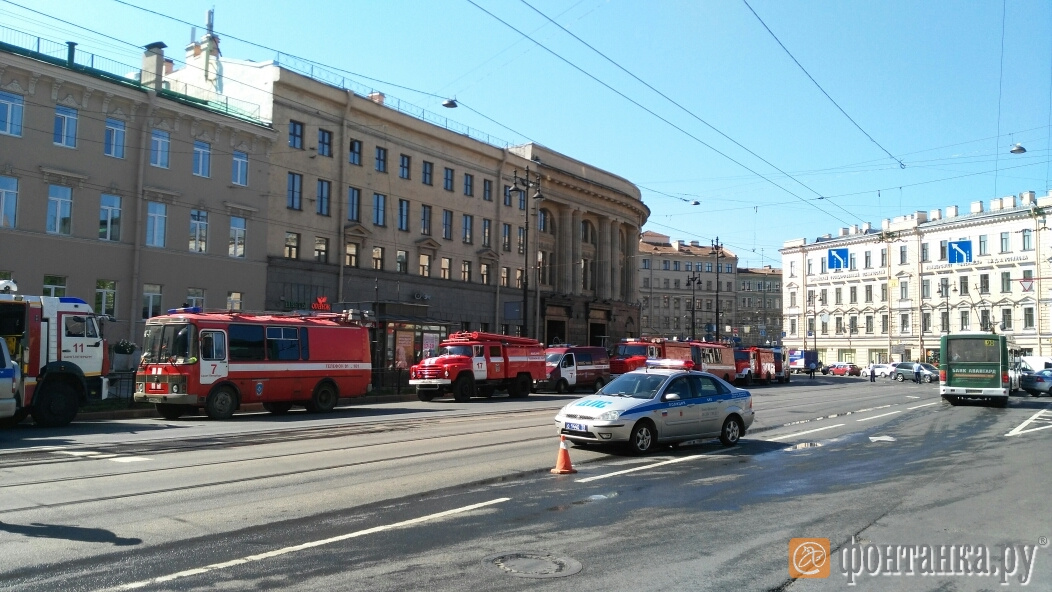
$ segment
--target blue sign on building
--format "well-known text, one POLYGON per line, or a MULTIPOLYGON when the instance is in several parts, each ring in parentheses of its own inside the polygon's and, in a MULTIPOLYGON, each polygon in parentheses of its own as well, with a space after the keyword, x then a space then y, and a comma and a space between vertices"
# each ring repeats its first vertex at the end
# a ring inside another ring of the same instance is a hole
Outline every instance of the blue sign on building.
POLYGON ((972 244, 971 240, 962 240, 960 241, 948 241, 947 254, 949 263, 972 263, 972 244))
POLYGON ((845 248, 841 248, 837 249, 828 249, 828 265, 829 269, 847 269, 849 266, 849 249, 845 248))

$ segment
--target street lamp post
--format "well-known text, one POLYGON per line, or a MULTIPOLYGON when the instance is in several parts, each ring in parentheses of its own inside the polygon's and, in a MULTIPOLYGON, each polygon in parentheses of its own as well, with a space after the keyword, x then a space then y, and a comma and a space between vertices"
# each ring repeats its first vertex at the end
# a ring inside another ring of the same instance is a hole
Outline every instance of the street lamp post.
POLYGON ((710 254, 714 256, 716 260, 716 303, 715 316, 716 320, 715 337, 716 342, 720 341, 720 288, 720 270, 721 266, 720 259, 723 255, 722 251, 723 247, 720 243, 718 237, 711 243, 711 249, 710 254))
POLYGON ((695 330, 696 322, 696 305, 695 292, 696 286, 700 284, 701 280, 701 276, 696 271, 692 271, 691 275, 686 278, 686 282, 690 286, 691 290, 690 322, 691 324, 690 337, 693 342, 696 338, 695 330))
POLYGON ((532 197, 539 200, 543 197, 540 192, 540 174, 536 173, 536 180, 531 180, 529 165, 526 165, 525 176, 520 178, 516 169, 514 172, 512 189, 520 193, 520 198, 524 206, 524 238, 523 243, 524 265, 522 280, 523 293, 522 298, 522 328, 523 336, 530 337, 528 318, 529 300, 529 289, 528 285, 530 257, 529 241, 530 211, 526 199, 527 191, 531 188, 535 188, 536 192, 532 197))

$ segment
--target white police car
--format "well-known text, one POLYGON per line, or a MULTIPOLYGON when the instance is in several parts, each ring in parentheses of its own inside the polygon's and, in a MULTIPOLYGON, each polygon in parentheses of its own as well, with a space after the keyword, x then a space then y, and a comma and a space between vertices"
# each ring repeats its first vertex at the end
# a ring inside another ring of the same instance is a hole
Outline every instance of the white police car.
POLYGON ((691 364, 680 361, 650 360, 645 367, 619 376, 596 393, 582 398, 563 407, 555 418, 559 434, 576 443, 626 443, 634 452, 645 453, 661 442, 672 444, 690 440, 718 437, 725 446, 733 446, 755 420, 750 391, 735 387, 712 374, 690 370, 691 364))

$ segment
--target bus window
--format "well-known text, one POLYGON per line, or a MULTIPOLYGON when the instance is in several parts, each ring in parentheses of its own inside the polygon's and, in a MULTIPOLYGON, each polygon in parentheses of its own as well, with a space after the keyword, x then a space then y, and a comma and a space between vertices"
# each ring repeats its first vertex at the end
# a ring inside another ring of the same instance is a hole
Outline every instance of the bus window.
POLYGON ((220 331, 207 331, 202 333, 201 346, 201 351, 202 359, 207 360, 226 360, 226 341, 225 334, 220 331))

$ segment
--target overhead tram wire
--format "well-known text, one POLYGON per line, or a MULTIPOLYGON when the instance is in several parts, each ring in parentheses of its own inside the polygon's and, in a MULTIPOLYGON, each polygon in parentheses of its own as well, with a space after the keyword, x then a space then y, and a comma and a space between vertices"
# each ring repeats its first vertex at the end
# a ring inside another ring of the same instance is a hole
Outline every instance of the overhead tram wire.
POLYGON ((899 164, 900 169, 905 169, 906 165, 878 142, 855 121, 825 90, 802 65, 773 32, 770 28, 752 7, 747 0, 742 0, 750 11, 778 44, 799 68, 834 106, 861 132, 875 145, 888 155, 888 157, 895 161, 899 164))
MULTIPOLYGON (((823 199, 822 194, 743 145, 684 106, 622 66, 617 62, 570 31, 524 0, 519 0, 538 14, 613 65, 703 125, 804 188, 823 199)), ((763 179, 796 197, 802 199, 767 177, 762 175, 707 144, 606 84, 560 56, 556 53, 487 11, 479 7, 483 11, 515 30, 531 41, 614 92, 680 131, 697 140, 707 147, 763 179)), ((848 215, 858 218, 855 214, 837 204, 833 204, 848 215)), ((473 0, 466 0, 477 7, 473 0)), ((844 220, 835 218, 846 224, 844 220)))
MULTIPOLYGON (((765 175, 755 170, 725 153, 628 96, 562 56, 503 19, 482 7, 473 0, 465 0, 478 9, 530 41, 562 62, 644 111, 731 162, 737 165, 801 201, 845 224, 851 223, 829 212, 777 183, 765 175)), ((852 213, 836 203, 832 204, 850 216, 855 217, 852 213)), ((803 184, 818 196, 822 195, 803 184)))

